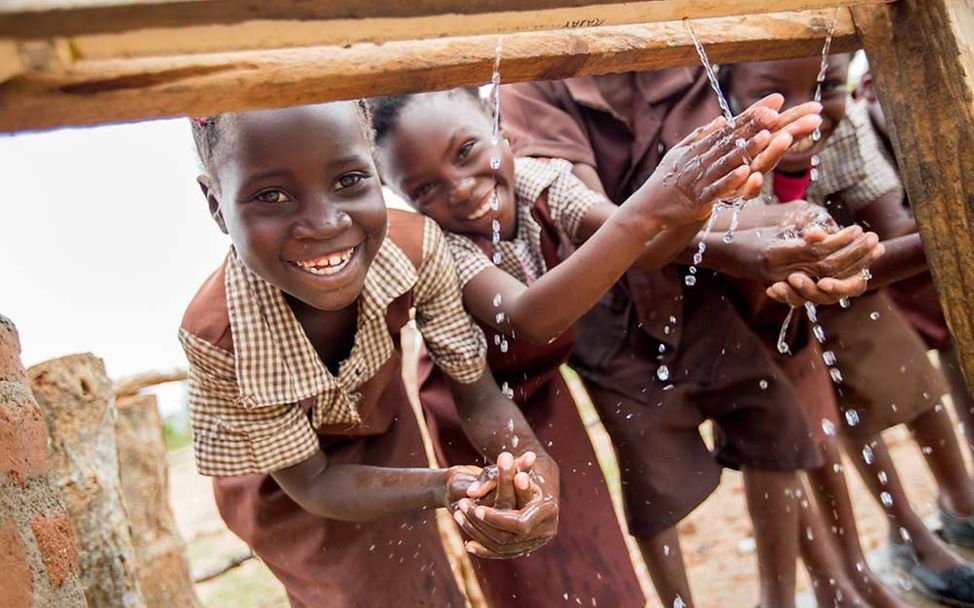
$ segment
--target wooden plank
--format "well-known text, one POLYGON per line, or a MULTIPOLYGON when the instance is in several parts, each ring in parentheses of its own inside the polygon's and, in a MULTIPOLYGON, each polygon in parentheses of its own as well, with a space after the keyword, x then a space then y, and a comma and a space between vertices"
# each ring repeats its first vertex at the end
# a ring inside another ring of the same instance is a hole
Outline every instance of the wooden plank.
POLYGON ((974 150, 971 143, 974 139, 974 4, 969 0, 900 0, 894 6, 855 10, 855 21, 868 55, 907 191, 920 229, 927 257, 969 386, 974 386, 974 315, 970 314, 974 297, 974 150))
MULTIPOLYGON (((0 132, 137 120, 161 116, 194 115, 301 104, 369 96, 442 89, 484 83, 490 79, 497 37, 482 36, 335 47, 320 47, 159 58, 77 62, 64 72, 24 74, 0 86, 0 132)), ((697 64, 698 59, 682 22, 515 34, 505 37, 501 76, 505 82, 552 79, 697 64)), ((750 61, 818 54, 834 11, 819 11, 696 21, 694 27, 714 61, 750 61)), ((841 10, 833 44, 835 50, 852 50, 858 43, 850 14, 841 10)))
MULTIPOLYGON (((413 33, 412 38, 427 37, 408 19, 426 17, 443 18, 464 16, 475 29, 457 30, 455 36, 565 27, 568 22, 614 18, 601 24, 669 21, 688 18, 701 18, 829 8, 881 2, 888 0, 645 0, 635 3, 624 0, 413 0, 407 3, 400 0, 313 1, 303 0, 5 0, 0 6, 0 37, 26 38, 57 37, 96 33, 114 33, 142 29, 234 24, 255 20, 406 20, 391 29, 413 33), (491 14, 508 13, 518 15, 516 20, 507 19, 506 30, 497 29, 491 14), (632 18, 621 16, 633 12, 632 18)), ((355 26, 370 37, 366 21, 355 26)))

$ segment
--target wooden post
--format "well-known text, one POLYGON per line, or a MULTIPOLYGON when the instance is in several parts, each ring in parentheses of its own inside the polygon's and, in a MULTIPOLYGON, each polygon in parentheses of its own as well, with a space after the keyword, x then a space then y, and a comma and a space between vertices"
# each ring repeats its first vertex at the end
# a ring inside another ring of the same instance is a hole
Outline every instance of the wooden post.
POLYGON ((20 361, 20 341, 13 323, 0 315, 0 603, 7 608, 28 608, 32 606, 55 606, 69 608, 84 608, 85 600, 79 579, 79 558, 72 525, 55 479, 51 472, 47 444, 48 436, 44 418, 28 387, 27 374, 20 361))
POLYGON ((927 258, 969 387, 974 386, 974 316, 970 310, 974 299, 974 4, 969 0, 900 0, 892 5, 854 9, 854 17, 876 81, 900 169, 920 230, 927 258))
POLYGON ((55 359, 33 366, 28 370, 31 388, 44 414, 50 432, 53 467, 73 522, 80 552, 81 580, 89 608, 141 607, 145 605, 136 574, 136 561, 120 485, 115 432, 117 412, 112 394, 112 386, 101 360, 89 353, 55 359))
POLYGON ((168 469, 162 419, 159 414, 155 395, 144 394, 118 398, 118 419, 116 426, 120 480, 137 560, 138 577, 147 606, 193 608, 201 606, 195 592, 184 550, 184 544, 176 526, 169 502, 168 469))

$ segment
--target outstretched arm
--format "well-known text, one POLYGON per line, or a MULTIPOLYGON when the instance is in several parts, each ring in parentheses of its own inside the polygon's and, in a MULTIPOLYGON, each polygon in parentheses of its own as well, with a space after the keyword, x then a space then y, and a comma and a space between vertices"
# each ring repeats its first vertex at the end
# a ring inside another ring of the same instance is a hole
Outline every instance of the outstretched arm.
MULTIPOLYGON (((652 177, 619 208, 605 201, 591 205, 582 220, 576 238, 584 243, 567 259, 543 275, 529 287, 499 269, 489 267, 469 281, 464 290, 464 303, 474 316, 502 332, 536 343, 545 343, 555 338, 595 304, 635 261, 654 268, 662 266, 683 248, 709 214, 714 201, 735 195, 752 196, 760 190, 762 177, 745 163, 747 155, 755 166, 771 166, 790 145, 793 135, 788 129, 781 129, 774 137, 768 129, 779 125, 779 115, 765 101, 752 107, 739 118, 736 131, 731 131, 720 118, 693 134, 669 151, 652 177), (740 138, 747 143, 742 151, 735 143, 740 138)), ((811 131, 819 121, 816 104, 810 104, 789 123, 795 132, 811 131)))

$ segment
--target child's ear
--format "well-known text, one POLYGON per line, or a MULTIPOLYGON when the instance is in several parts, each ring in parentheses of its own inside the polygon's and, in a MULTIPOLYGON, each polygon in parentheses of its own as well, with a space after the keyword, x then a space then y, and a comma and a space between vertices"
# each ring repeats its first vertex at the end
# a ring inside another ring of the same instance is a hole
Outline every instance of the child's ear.
POLYGON ((207 201, 210 213, 212 217, 220 229, 225 234, 229 234, 220 208, 220 205, 217 189, 211 184, 209 178, 204 175, 199 175, 197 180, 203 194, 207 201))

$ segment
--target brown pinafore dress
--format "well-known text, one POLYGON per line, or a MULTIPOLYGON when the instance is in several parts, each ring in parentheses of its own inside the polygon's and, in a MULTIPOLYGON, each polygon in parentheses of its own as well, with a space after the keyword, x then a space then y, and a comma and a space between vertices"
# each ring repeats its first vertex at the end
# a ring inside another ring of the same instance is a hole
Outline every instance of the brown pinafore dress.
MULTIPOLYGON (((246 542, 285 586, 291 605, 310 608, 398 606, 463 607, 466 600, 457 586, 441 542, 434 511, 416 512, 365 523, 330 520, 311 514, 294 502, 268 474, 214 478, 214 490, 219 511, 230 529, 246 542)), ((408 320, 413 296, 408 292, 389 304, 385 318, 396 349, 376 375, 361 385, 359 406, 362 423, 353 427, 330 426, 316 430, 330 463, 350 463, 391 467, 428 467, 419 427, 409 403, 400 370, 399 331, 408 320)), ((389 235, 418 268, 422 255, 422 230, 399 230, 391 220, 389 235)))
MULTIPOLYGON (((574 330, 568 330, 551 343, 539 346, 507 337, 509 345, 507 352, 500 352, 496 331, 480 322, 488 341, 488 363, 499 386, 507 388, 547 452, 559 465, 561 486, 558 534, 553 540, 529 556, 511 560, 472 560, 479 583, 491 607, 577 604, 588 606, 643 606, 646 601, 634 572, 622 531, 593 449, 573 399, 558 367, 567 360, 574 346, 574 330)), ((442 373, 424 356, 419 367, 421 398, 437 454, 443 466, 483 462, 479 453, 468 443, 442 373)), ((531 210, 532 216, 541 227, 541 249, 548 270, 559 263, 559 233, 549 214, 546 189, 531 210)), ((475 241, 489 255, 490 241, 480 238, 475 241)))

